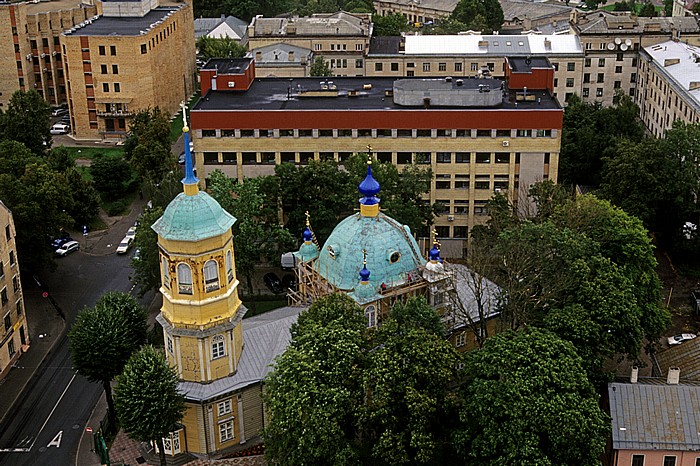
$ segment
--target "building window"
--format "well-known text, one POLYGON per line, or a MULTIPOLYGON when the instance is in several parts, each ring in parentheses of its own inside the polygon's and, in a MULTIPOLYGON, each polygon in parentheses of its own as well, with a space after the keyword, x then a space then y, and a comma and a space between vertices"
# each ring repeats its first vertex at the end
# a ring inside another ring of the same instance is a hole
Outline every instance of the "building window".
POLYGON ((363 66, 363 60, 361 59, 356 59, 355 67, 358 68, 362 68, 363 66))
POLYGON ((436 155, 436 162, 439 163, 446 163, 448 164, 452 162, 452 154, 449 152, 437 152, 436 155))
POLYGON ((8 331, 11 327, 12 326, 11 319, 9 311, 4 317, 4 325, 5 331, 8 331))
POLYGON ((233 439, 233 421, 228 421, 219 424, 220 443, 222 443, 233 439))
POLYGON ((112 45, 111 47, 110 45, 110 55, 115 56, 116 56, 116 46, 112 45))
POLYGON ((426 72, 430 72, 431 68, 431 64, 429 63, 423 63, 423 71, 426 72))
POLYGON ((314 45, 314 49, 315 51, 319 51, 322 50, 322 44, 318 43, 315 43, 314 45))
POLYGON ((622 53, 617 53, 616 60, 617 61, 623 61, 624 59, 624 54, 622 53))
POLYGON ((454 71, 457 72, 462 72, 462 63, 460 62, 455 62, 454 65, 454 71))
POLYGON ((631 466, 644 466, 644 459, 645 459, 644 455, 633 455, 632 458, 631 466))
POLYGON ((112 72, 113 74, 117 74, 119 73, 118 70, 118 65, 114 64, 112 66, 112 72))
POLYGON ((168 266, 168 262, 166 258, 162 258, 162 265, 163 285, 169 289, 170 283, 169 270, 168 266))
POLYGON ((584 67, 590 67, 591 65, 591 59, 589 58, 585 58, 584 61, 584 67))
POLYGON ((465 346, 466 342, 466 332, 462 332, 456 335, 455 343, 455 346, 458 348, 465 346))
POLYGON ((589 97, 589 88, 583 88, 582 91, 582 96, 585 98, 589 97))
POLYGON ((477 153, 476 154, 476 163, 490 163, 491 153, 479 152, 477 153))
POLYGON ((9 223, 7 226, 6 224, 5 230, 6 240, 9 242, 11 239, 11 231, 9 223))
POLYGON ((184 294, 193 294, 192 280, 192 275, 190 267, 187 264, 181 263, 177 265, 177 271, 178 285, 179 293, 184 294))
POLYGON ((412 70, 407 70, 406 72, 406 76, 408 77, 412 77, 415 76, 415 72, 412 70))
POLYGON ((16 302, 16 311, 18 318, 22 315, 23 311, 22 304, 21 300, 20 300, 16 302))
POLYGON ((106 64, 102 64, 101 66, 100 64, 101 70, 101 74, 107 74, 108 72, 108 68, 106 64))
POLYGON ((14 292, 17 292, 19 288, 19 277, 15 275, 15 276, 12 277, 13 289, 14 292))
POLYGON ((218 403, 217 405, 218 415, 219 417, 223 416, 232 412, 232 407, 231 398, 226 400, 218 403))
POLYGON ((399 69, 399 64, 397 62, 393 62, 392 64, 391 62, 391 71, 398 71, 399 69))
POLYGON ((574 78, 566 78, 566 87, 574 87, 574 78))
POLYGON ((212 338, 211 347, 212 359, 216 359, 225 356, 224 339, 224 335, 217 335, 212 338))
POLYGON ((114 88, 114 92, 120 92, 120 83, 115 83, 113 84, 114 88))
POLYGON ((614 84, 614 89, 620 89, 621 87, 621 81, 615 81, 614 84))
POLYGON ((167 349, 170 354, 172 354, 174 353, 173 346, 173 342, 172 338, 168 336, 167 339, 167 349))
POLYGON ((553 62, 552 65, 555 71, 555 72, 559 71, 559 63, 553 62))
POLYGON ((226 254, 226 264, 228 281, 230 282, 234 279, 233 266, 232 251, 228 250, 226 254))
POLYGON ((9 251, 9 262, 11 267, 15 265, 15 258, 14 251, 9 251))
MULTIPOLYGON (((454 232, 453 237, 456 238, 461 238, 466 239, 468 236, 468 227, 466 226, 456 226, 453 228, 454 232)), ((464 210, 463 214, 467 214, 468 206, 464 206, 465 212, 464 210)), ((455 213, 457 213, 457 210, 455 210, 455 213)), ((457 207, 454 208, 457 209, 457 207)))
POLYGON ((438 66, 439 71, 446 71, 446 63, 439 63, 438 66))
POLYGON ((103 55, 102 56, 106 54, 105 46, 102 46, 102 45, 98 47, 99 55, 103 55))
POLYGON ((8 352, 10 357, 13 357, 15 353, 14 340, 10 339, 8 342, 8 352))
POLYGON ((214 291, 219 289, 218 270, 218 263, 214 260, 210 260, 205 263, 204 268, 205 291, 209 292, 214 291))
POLYGON ((630 78, 630 82, 632 83, 636 83, 636 75, 637 77, 636 73, 631 73, 630 78))
POLYGON ((601 88, 597 88, 596 91, 596 97, 602 97, 603 95, 603 89, 601 88))
POLYGON ((622 66, 616 66, 615 69, 615 73, 622 73, 622 66))
POLYGON ((370 305, 365 308, 365 313, 364 311, 365 316, 367 319, 367 326, 368 328, 372 328, 376 327, 376 308, 374 305, 370 305))
POLYGON ((664 456, 663 465, 664 466, 675 466, 676 464, 676 456, 664 456))
POLYGON ((103 83, 103 92, 109 92, 109 83, 103 83))
POLYGON ((383 70, 383 64, 381 63, 375 63, 375 72, 382 72, 383 70))
POLYGON ((146 54, 147 52, 147 48, 146 44, 141 44, 140 48, 141 50, 141 54, 146 54))
POLYGON ((600 67, 604 67, 605 65, 605 58, 599 58, 598 62, 598 66, 600 67))
POLYGON ((470 163, 470 153, 468 152, 459 152, 455 153, 455 163, 470 163))
POLYGON ((495 153, 495 163, 500 164, 506 164, 510 162, 510 153, 495 153))
POLYGON ((604 73, 598 73, 597 76, 597 83, 603 83, 604 81, 604 73))
POLYGON ((567 65, 567 71, 575 71, 575 63, 573 62, 568 62, 567 65))

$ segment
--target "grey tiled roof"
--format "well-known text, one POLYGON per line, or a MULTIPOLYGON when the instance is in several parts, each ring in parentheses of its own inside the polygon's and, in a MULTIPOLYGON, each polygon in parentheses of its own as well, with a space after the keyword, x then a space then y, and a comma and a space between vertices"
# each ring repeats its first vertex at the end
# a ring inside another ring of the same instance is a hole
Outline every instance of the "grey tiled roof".
POLYGON ((501 0, 500 3, 502 7, 505 21, 511 21, 515 18, 523 19, 528 18, 532 20, 537 19, 560 15, 568 15, 573 8, 563 4, 559 5, 546 3, 518 0, 501 0))
POLYGON ((328 35, 343 36, 351 36, 370 35, 370 24, 363 18, 342 11, 332 14, 316 14, 306 17, 274 18, 255 17, 252 23, 255 36, 284 36, 291 35, 289 27, 294 27, 294 36, 324 36, 328 35))
POLYGON ((653 450, 700 451, 700 386, 682 383, 677 385, 646 383, 641 378, 639 383, 609 383, 608 388, 612 421, 612 432, 613 448, 619 450, 653 450))
POLYGON ((418 8, 428 9, 450 13, 454 10, 459 0, 383 0, 378 3, 386 5, 389 4, 394 4, 402 6, 409 6, 414 5, 418 8))
POLYGON ((247 23, 239 18, 232 16, 227 17, 213 18, 198 18, 194 20, 194 30, 196 38, 208 34, 221 24, 225 22, 238 36, 242 38, 246 35, 247 23))
POLYGON ((234 375, 217 380, 208 384, 204 384, 192 382, 180 382, 179 388, 188 401, 201 401, 208 400, 262 381, 271 370, 274 359, 285 351, 289 343, 290 337, 289 329, 303 309, 298 307, 285 307, 243 320, 243 330, 244 346, 237 370, 234 375))
POLYGON ((684 378, 695 380, 700 380, 700 337, 687 341, 682 344, 670 347, 669 349, 659 352, 656 357, 660 374, 667 374, 669 367, 679 367, 684 378))
POLYGON ((675 26, 679 32, 684 33, 696 32, 700 31, 700 27, 696 18, 692 17, 655 17, 653 18, 632 16, 628 13, 616 14, 602 10, 592 12, 588 13, 585 17, 581 17, 577 24, 581 34, 606 34, 610 33, 621 34, 639 34, 645 31, 645 27, 658 27, 661 33, 669 33, 675 26))

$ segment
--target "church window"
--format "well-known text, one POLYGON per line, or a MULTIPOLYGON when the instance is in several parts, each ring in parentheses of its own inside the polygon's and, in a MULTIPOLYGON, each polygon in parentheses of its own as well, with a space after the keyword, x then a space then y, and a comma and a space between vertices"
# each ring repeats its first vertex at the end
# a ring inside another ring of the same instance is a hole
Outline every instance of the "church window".
POLYGON ((211 349, 212 355, 212 359, 216 359, 225 356, 224 339, 223 335, 217 335, 212 338, 211 349))
POLYGON ((208 260, 204 265, 204 269, 205 291, 210 292, 219 289, 218 265, 215 260, 208 260))
POLYGON ((181 263, 177 267, 177 273, 179 292, 182 294, 193 294, 192 279, 192 273, 190 268, 187 264, 181 263))
POLYGON ((162 262, 162 263, 163 285, 168 288, 170 287, 170 279, 169 272, 168 261, 165 257, 164 259, 163 257, 162 262))
POLYGON ((233 268, 233 260, 232 251, 228 250, 226 254, 226 264, 228 280, 230 282, 232 281, 234 277, 233 268))
POLYGON ((374 305, 370 305, 365 308, 365 316, 367 319, 367 324, 368 328, 372 328, 376 327, 376 308, 374 305))

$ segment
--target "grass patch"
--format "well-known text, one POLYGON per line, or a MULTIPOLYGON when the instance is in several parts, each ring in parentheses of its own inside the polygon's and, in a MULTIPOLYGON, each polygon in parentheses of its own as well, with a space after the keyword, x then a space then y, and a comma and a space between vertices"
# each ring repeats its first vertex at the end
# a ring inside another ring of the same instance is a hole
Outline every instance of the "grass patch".
POLYGON ((254 312, 251 302, 249 298, 242 299, 244 305, 249 309, 244 317, 245 318, 252 317, 256 315, 262 314, 288 305, 287 299, 286 297, 282 298, 278 296, 268 297, 256 296, 255 301, 256 308, 254 312))
POLYGON ((93 160, 102 156, 123 156, 125 151, 121 148, 109 147, 64 147, 69 154, 72 160, 81 159, 86 159, 93 160))

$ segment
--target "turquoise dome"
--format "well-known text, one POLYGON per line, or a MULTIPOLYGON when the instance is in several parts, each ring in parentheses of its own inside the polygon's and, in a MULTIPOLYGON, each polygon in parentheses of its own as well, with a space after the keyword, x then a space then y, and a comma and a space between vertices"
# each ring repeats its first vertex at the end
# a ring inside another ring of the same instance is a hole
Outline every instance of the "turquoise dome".
POLYGON ((313 268, 329 282, 341 290, 348 291, 357 288, 360 271, 363 267, 363 249, 366 250, 367 269, 371 271, 369 282, 373 289, 378 289, 382 282, 390 287, 407 282, 409 274, 416 278, 417 269, 423 262, 419 248, 408 227, 381 213, 374 217, 363 217, 358 213, 346 218, 337 225, 323 246, 313 268))
POLYGON ((236 219, 222 208, 215 199, 204 192, 200 191, 193 195, 178 194, 170 203, 161 217, 152 225, 152 229, 158 233, 163 239, 178 241, 197 241, 221 235, 230 230, 236 219))

